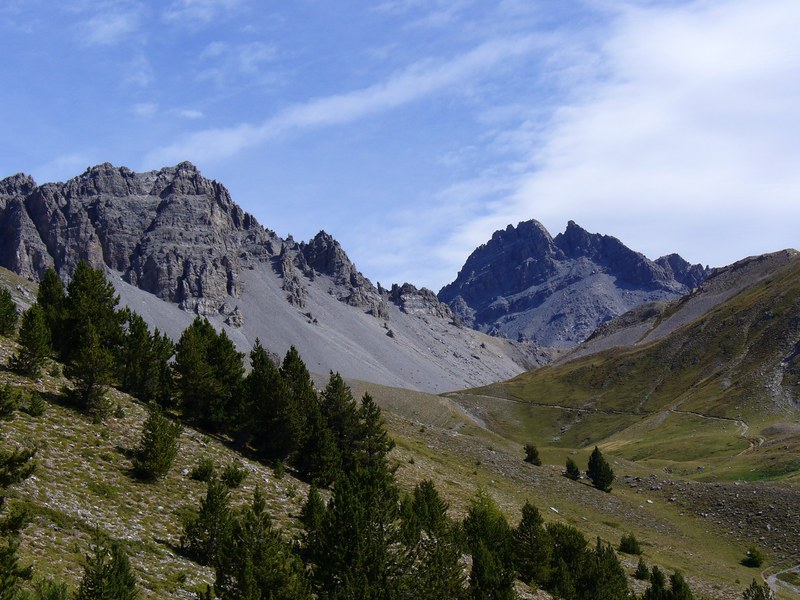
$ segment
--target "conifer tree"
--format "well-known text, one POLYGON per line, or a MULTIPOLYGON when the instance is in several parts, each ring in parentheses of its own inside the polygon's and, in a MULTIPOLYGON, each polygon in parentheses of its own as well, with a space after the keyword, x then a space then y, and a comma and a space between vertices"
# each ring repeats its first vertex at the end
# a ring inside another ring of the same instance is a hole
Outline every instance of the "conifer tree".
POLYGON ((637 579, 643 581, 650 581, 650 570, 644 561, 643 557, 640 556, 634 576, 637 579))
POLYGON ((15 412, 18 409, 19 405, 18 393, 10 384, 7 383, 0 385, 0 420, 14 420, 15 412))
POLYGON ((285 422, 290 442, 289 454, 300 448, 305 444, 308 430, 307 422, 319 403, 310 375, 296 348, 292 345, 284 357, 280 369, 280 374, 286 388, 287 400, 286 418, 285 422))
POLYGON ((587 471, 587 475, 592 482, 593 486, 600 490, 607 492, 611 492, 611 485, 614 479, 614 474, 612 469, 596 445, 589 459, 587 471))
MULTIPOLYGON (((585 565, 587 558, 587 541, 583 534, 575 527, 557 522, 550 522, 545 527, 546 531, 552 542, 552 565, 557 571, 560 561, 564 563, 567 573, 570 577, 573 586, 576 590, 585 570, 585 565)), ((554 573, 549 589, 556 590, 555 581, 565 578, 563 574, 554 573)))
POLYGON ((558 558, 555 563, 552 578, 549 587, 555 598, 562 600, 578 600, 575 584, 575 579, 568 566, 563 558, 558 558))
POLYGON ((100 533, 96 530, 90 554, 86 558, 83 576, 75 600, 135 600, 138 596, 136 578, 132 572, 127 554, 121 544, 117 540, 106 541, 100 533))
POLYGON ((670 577, 670 600, 694 600, 694 597, 688 584, 685 580, 680 572, 674 572, 670 577))
POLYGON ((572 480, 576 480, 580 479, 581 474, 579 468, 572 458, 567 457, 566 462, 565 476, 572 480))
POLYGON ((369 394, 365 392, 357 413, 358 425, 355 442, 355 461, 358 467, 377 474, 388 476, 390 470, 388 464, 388 455, 394 447, 394 442, 387 433, 380 409, 369 394))
POLYGON ((5 287, 0 290, 0 335, 9 337, 14 334, 19 317, 19 313, 15 303, 10 293, 5 287))
POLYGON ((282 540, 280 530, 273 527, 271 519, 266 511, 265 502, 257 486, 251 506, 238 512, 232 522, 231 535, 226 538, 226 545, 215 561, 216 572, 215 591, 222 600, 257 600, 271 598, 278 600, 311 600, 311 590, 303 563, 290 546, 282 540))
POLYGON ((44 312, 38 304, 33 304, 23 315, 18 340, 20 346, 18 352, 11 358, 11 367, 16 370, 32 378, 38 377, 52 351, 50 333, 46 321, 44 312))
POLYGON ((743 594, 743 600, 775 600, 775 596, 768 584, 765 583, 760 585, 753 579, 750 585, 743 594))
POLYGON ((354 447, 358 433, 358 423, 357 406, 350 389, 339 374, 331 372, 329 381, 320 397, 319 404, 323 417, 333 433, 337 448, 342 461, 342 467, 346 472, 353 469, 355 460, 354 453, 354 447))
POLYGON ((448 505, 440 496, 431 480, 424 480, 415 487, 411 504, 412 518, 418 531, 414 547, 410 549, 413 563, 407 578, 408 597, 432 600, 455 600, 466 598, 465 579, 461 562, 462 549, 458 537, 456 526, 447 516, 448 505))
MULTIPOLYGON (((52 339, 57 341, 61 339, 61 332, 63 328, 63 322, 65 319, 65 292, 63 284, 56 271, 51 267, 45 271, 39 284, 36 303, 42 310, 44 318, 52 339)), ((60 351, 60 344, 58 348, 60 351)))
POLYGON ((5 506, 8 488, 19 483, 31 475, 35 468, 34 451, 18 449, 8 450, 0 448, 0 599, 13 599, 19 591, 21 582, 31 579, 32 571, 31 566, 24 567, 20 566, 18 557, 19 539, 19 533, 26 520, 26 515, 19 511, 5 511, 5 506))
POLYGON ((464 524, 464 529, 473 561, 473 565, 469 581, 470 595, 476 599, 500 599, 513 598, 514 573, 512 548, 513 540, 512 531, 505 518, 492 498, 484 490, 480 490, 471 503, 464 524))
POLYGON ((63 318, 58 340, 53 336, 53 340, 64 362, 69 363, 76 361, 85 347, 93 344, 95 336, 100 347, 113 355, 117 351, 123 336, 122 322, 125 316, 115 308, 119 301, 113 286, 106 278, 102 270, 92 268, 82 260, 78 265, 67 288, 67 294, 64 301, 63 318))
POLYGON ((122 342, 117 355, 117 371, 121 389, 146 402, 155 401, 164 408, 170 404, 173 389, 172 371, 168 361, 174 352, 174 343, 157 329, 152 334, 142 317, 126 308, 122 311, 125 321, 125 330, 122 342))
POLYGON ((246 432, 258 453, 270 460, 283 460, 293 451, 288 412, 287 390, 277 368, 257 338, 250 354, 251 371, 244 380, 242 409, 237 421, 239 430, 246 432))
POLYGON ((145 421, 141 438, 133 462, 134 470, 138 477, 144 480, 154 481, 164 476, 169 470, 177 454, 179 438, 183 428, 178 421, 171 421, 158 407, 149 407, 148 412, 148 417, 145 421))
POLYGON ((114 363, 111 351, 101 344, 101 339, 90 322, 86 327, 82 338, 83 342, 64 373, 73 380, 74 388, 67 394, 77 406, 88 413, 95 421, 101 421, 111 413, 111 404, 105 396, 107 386, 111 384, 114 363))
POLYGON ((317 594, 323 600, 334 600, 362 598, 366 600, 393 600, 397 598, 406 568, 405 556, 401 546, 398 516, 398 491, 393 481, 357 469, 338 478, 327 507, 316 545, 310 549, 313 566, 313 577, 317 594))
POLYGON ((526 502, 522 509, 522 516, 520 522, 513 533, 515 566, 521 580, 529 584, 533 582, 541 586, 545 585, 549 580, 553 549, 552 542, 545 528, 543 519, 537 508, 531 502, 526 502))
POLYGON ((526 456, 525 457, 525 461, 536 466, 541 466, 542 462, 540 458, 538 449, 535 445, 531 444, 526 444, 524 448, 526 456))
POLYGON ((315 546, 317 537, 320 533, 325 515, 326 506, 319 492, 318 486, 311 484, 306 501, 302 507, 299 519, 303 527, 304 531, 302 543, 305 554, 310 555, 310 550, 315 546))
POLYGON ((299 449, 294 458, 294 464, 301 478, 321 487, 330 487, 340 475, 342 462, 334 433, 328 425, 318 406, 311 406, 307 424, 308 431, 303 447, 299 449))
POLYGON ((629 600, 630 594, 627 576, 612 546, 607 543, 603 543, 598 537, 595 549, 588 553, 583 572, 578 586, 579 596, 583 598, 593 598, 597 600, 629 600))
POLYGON ((232 514, 229 505, 229 488, 213 475, 208 482, 206 496, 201 501, 199 510, 197 515, 186 522, 181 540, 181 544, 185 552, 196 561, 205 565, 213 565, 228 541, 232 525, 232 514))
POLYGON ((670 600, 670 596, 666 584, 666 578, 664 574, 657 565, 653 565, 650 575, 650 585, 643 595, 641 600, 670 600))

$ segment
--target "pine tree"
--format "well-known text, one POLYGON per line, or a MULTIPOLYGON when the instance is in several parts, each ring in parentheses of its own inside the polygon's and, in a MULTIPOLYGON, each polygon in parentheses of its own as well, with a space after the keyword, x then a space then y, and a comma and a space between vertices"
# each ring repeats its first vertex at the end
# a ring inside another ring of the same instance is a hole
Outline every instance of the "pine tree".
POLYGON ((316 485, 311 484, 306 501, 302 507, 299 519, 304 528, 303 543, 304 552, 308 555, 316 543, 316 539, 322 527, 323 521, 325 516, 326 506, 316 485))
POLYGON ((398 491, 393 481, 357 469, 337 479, 315 546, 310 548, 313 567, 313 576, 318 597, 324 600, 354 599, 375 600, 393 600, 397 598, 406 565, 405 555, 400 544, 400 534, 398 516, 398 491))
POLYGON ((365 392, 357 413, 358 425, 354 444, 355 450, 354 454, 355 462, 358 467, 385 477, 389 477, 388 455, 394 447, 394 442, 387 433, 380 409, 369 394, 365 392))
POLYGON ((94 338, 98 339, 98 345, 113 356, 117 352, 123 337, 123 313, 116 309, 119 299, 112 284, 107 280, 102 270, 91 268, 86 262, 80 261, 67 288, 67 294, 64 302, 62 330, 57 345, 63 362, 71 363, 77 360, 84 348, 94 343, 94 338))
POLYGON ((650 570, 644 561, 643 557, 640 556, 635 573, 634 574, 634 578, 643 581, 650 581, 650 570))
POLYGON ((5 287, 0 290, 0 335, 9 337, 14 334, 19 317, 19 314, 16 305, 10 293, 5 287))
POLYGON ((596 600, 629 600, 630 594, 627 576, 614 550, 610 544, 601 542, 598 537, 594 551, 588 553, 583 572, 578 584, 578 596, 584 598, 592 598, 596 600))
POLYGON ((657 565, 653 565, 650 575, 650 585, 643 595, 641 600, 671 600, 669 592, 666 586, 666 579, 664 574, 658 567, 657 565))
POLYGON ((576 480, 580 479, 581 474, 579 469, 576 463, 572 459, 568 457, 566 460, 566 465, 565 476, 572 480, 576 480))
POLYGON ((464 529, 473 561, 469 582, 470 593, 474 599, 500 599, 513 598, 513 590, 514 574, 512 549, 513 541, 512 531, 505 518, 494 501, 484 490, 480 490, 471 503, 464 524, 464 529))
POLYGON ((752 582, 743 595, 743 600, 775 600, 774 594, 770 588, 766 583, 759 585, 754 578, 752 582))
POLYGON ((354 448, 358 433, 358 421, 357 406, 350 389, 339 374, 331 372, 329 381, 320 397, 319 404, 323 417, 333 433, 342 463, 343 470, 348 471, 353 470, 355 463, 354 448))
POLYGON ((462 550, 456 526, 447 515, 448 505, 440 496, 431 480, 424 480, 415 487, 410 505, 414 526, 417 530, 417 535, 412 537, 414 541, 411 549, 412 565, 408 575, 406 587, 410 598, 425 598, 429 600, 454 600, 466 598, 465 581, 461 559, 462 550))
POLYGON ((9 421, 14 419, 15 415, 15 411, 19 408, 19 398, 17 392, 10 384, 7 383, 0 385, 0 420, 5 420, 9 421))
POLYGON ((20 346, 18 352, 11 358, 11 368, 21 372, 32 378, 38 377, 52 351, 50 333, 46 321, 44 312, 38 304, 34 304, 24 313, 19 333, 18 341, 20 346))
POLYGON ((541 466, 542 462, 540 458, 538 449, 535 445, 531 444, 526 444, 524 448, 526 456, 525 457, 525 461, 536 466, 541 466))
POLYGON ((600 490, 607 492, 611 492, 611 485, 614 479, 614 474, 612 469, 596 445, 589 459, 587 471, 587 475, 592 482, 593 486, 600 490))
POLYGON ((521 580, 529 584, 533 582, 542 586, 548 582, 550 575, 550 566, 552 559, 552 541, 545 529, 543 519, 537 508, 527 501, 522 509, 522 516, 520 522, 513 533, 515 566, 521 580))
POLYGON ((176 421, 172 421, 163 414, 159 408, 151 407, 144 425, 141 439, 133 461, 134 470, 138 477, 145 480, 154 481, 164 476, 169 470, 177 454, 179 437, 182 431, 182 425, 176 421))
POLYGON ((562 600, 578 600, 575 584, 575 579, 567 564, 562 558, 558 558, 555 563, 551 580, 549 587, 555 598, 562 600))
POLYGON ((30 579, 32 574, 31 566, 23 567, 19 565, 18 551, 19 545, 19 533, 26 521, 26 516, 24 512, 16 511, 9 511, 10 514, 3 514, 5 506, 7 492, 9 487, 16 485, 31 475, 35 468, 34 451, 17 449, 12 450, 0 449, 0 599, 13 599, 20 590, 20 583, 30 579))
MULTIPOLYGON (((63 323, 65 319, 65 293, 63 283, 55 270, 51 267, 46 270, 43 275, 39 285, 36 304, 41 307, 46 325, 50 333, 50 338, 56 342, 62 339, 63 323)), ((60 343, 57 350, 61 349, 60 343)))
POLYGON ((198 514, 185 523, 181 543, 183 550, 192 558, 201 564, 208 565, 213 565, 219 556, 220 551, 224 548, 230 534, 232 525, 232 514, 229 505, 229 489, 218 479, 212 476, 208 482, 206 496, 201 501, 198 514))
POLYGON ((244 398, 241 412, 237 419, 238 429, 247 433, 253 445, 259 454, 270 460, 276 461, 285 459, 292 450, 288 412, 287 392, 278 370, 257 338, 250 354, 251 371, 245 379, 243 389, 244 398))
POLYGON ((117 541, 106 541, 98 530, 95 534, 90 554, 87 555, 84 569, 84 573, 75 600, 135 600, 138 596, 136 578, 132 572, 127 554, 121 544, 117 541))
POLYGON ((112 382, 113 362, 113 355, 107 348, 101 345, 101 341, 93 325, 88 324, 83 337, 83 344, 68 365, 65 374, 73 380, 74 388, 67 394, 77 406, 88 413, 96 421, 101 421, 109 415, 112 407, 105 395, 107 387, 112 382))
MULTIPOLYGON (((582 579, 588 555, 587 548, 588 542, 582 533, 575 527, 557 522, 551 522, 544 527, 552 542, 552 566, 557 570, 559 563, 563 562, 573 586, 577 589, 578 582, 582 579)), ((548 589, 555 590, 555 582, 564 576, 555 572, 548 589)))
POLYGON ((693 594, 687 583, 680 572, 674 572, 670 577, 670 600, 694 600, 693 594))
POLYGON ((258 486, 254 493, 252 505, 239 512, 232 521, 231 535, 226 538, 226 545, 215 561, 216 572, 215 591, 222 600, 256 600, 271 598, 278 600, 310 600, 312 596, 304 565, 289 545, 282 540, 280 530, 274 528, 271 519, 265 509, 265 502, 258 486))
POLYGON ((294 465, 302 479, 321 487, 329 487, 336 481, 341 472, 341 458, 334 433, 328 425, 318 406, 313 406, 307 424, 308 429, 304 446, 295 454, 294 465))
POLYGON ((292 345, 284 357, 280 369, 280 374, 286 389, 287 406, 285 424, 288 433, 290 444, 288 451, 290 455, 305 444, 308 433, 307 423, 311 414, 315 411, 319 403, 310 375, 296 348, 292 345))

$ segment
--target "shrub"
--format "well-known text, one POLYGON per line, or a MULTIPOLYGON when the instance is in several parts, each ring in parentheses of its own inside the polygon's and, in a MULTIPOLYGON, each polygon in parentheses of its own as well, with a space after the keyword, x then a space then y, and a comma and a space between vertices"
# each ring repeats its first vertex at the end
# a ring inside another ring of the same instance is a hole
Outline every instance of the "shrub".
POLYGON ((139 445, 133 463, 134 469, 138 477, 145 480, 154 481, 164 476, 169 470, 178 452, 178 440, 183 428, 179 422, 170 420, 157 408, 149 409, 149 414, 144 426, 139 445))
POLYGON ((619 547, 619 551, 623 553, 635 555, 641 555, 642 553, 641 547, 636 537, 632 534, 627 534, 622 536, 619 547))
POLYGON ((752 583, 744 593, 742 598, 745 600, 775 600, 774 594, 770 588, 766 583, 759 585, 754 578, 752 583))
POLYGON ((239 487, 247 475, 247 471, 238 463, 231 463, 226 466, 221 475, 221 481, 229 488, 233 489, 239 487))
POLYGON ((532 444, 526 444, 524 449, 526 454, 525 461, 532 464, 536 466, 541 466, 542 462, 539 456, 538 448, 532 444))
POLYGON ((19 397, 18 393, 9 383, 0 386, 0 420, 13 420, 15 411, 19 408, 19 397))
POLYGON ((763 553, 758 549, 754 547, 750 547, 745 556, 742 560, 741 564, 748 567, 755 568, 761 567, 764 561, 763 553))
POLYGON ((210 458, 204 456, 192 470, 190 474, 191 478, 198 481, 208 482, 214 474, 215 468, 214 461, 210 458))
POLYGON ((46 411, 47 405, 41 394, 35 391, 30 391, 27 402, 23 409, 28 414, 31 416, 36 417, 42 416, 46 411))

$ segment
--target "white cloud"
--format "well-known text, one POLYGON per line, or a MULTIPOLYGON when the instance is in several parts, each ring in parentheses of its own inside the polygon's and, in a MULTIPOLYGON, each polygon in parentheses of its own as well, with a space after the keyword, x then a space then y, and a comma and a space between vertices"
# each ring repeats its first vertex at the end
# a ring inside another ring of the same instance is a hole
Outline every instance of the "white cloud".
POLYGON ((206 24, 234 13, 244 5, 244 0, 174 0, 165 11, 163 16, 166 21, 182 24, 206 24))
POLYGON ((194 109, 181 109, 176 111, 179 116, 186 119, 193 120, 200 119, 204 117, 204 113, 202 111, 194 109))
POLYGON ((196 77, 201 81, 212 81, 221 86, 230 85, 232 81, 245 79, 249 85, 256 85, 272 81, 272 75, 264 68, 272 63, 277 53, 275 47, 261 42, 253 42, 236 45, 220 42, 213 42, 204 48, 199 57, 205 64, 196 77))
POLYGON ((206 161, 229 157, 247 148, 263 143, 268 139, 295 131, 346 123, 401 106, 437 92, 448 90, 462 82, 482 75, 501 63, 522 55, 528 55, 541 47, 541 42, 533 36, 521 37, 487 42, 456 58, 446 61, 423 60, 394 75, 382 83, 348 93, 324 97, 293 106, 257 125, 243 124, 229 128, 213 129, 197 132, 174 144, 150 153, 146 162, 151 166, 189 159, 197 161, 206 161))
POLYGON ((140 28, 142 17, 142 12, 139 5, 110 5, 100 4, 93 10, 98 13, 84 21, 81 25, 81 40, 84 44, 101 46, 118 44, 126 39, 140 28))
POLYGON ((126 64, 122 68, 122 83, 127 86, 132 87, 145 88, 151 85, 155 79, 153 68, 147 57, 143 54, 138 54, 126 64))
POLYGON ((527 171, 521 176, 512 168, 463 183, 482 195, 481 210, 463 211, 438 251, 447 258, 454 273, 471 250, 487 240, 493 230, 531 218, 539 219, 555 234, 572 218, 591 230, 618 236, 628 245, 653 257, 677 250, 689 259, 723 265, 745 256, 799 244, 800 240, 789 224, 800 221, 800 77, 800 40, 795 26, 800 20, 800 3, 790 0, 755 3, 745 0, 700 1, 678 6, 619 4, 607 40, 593 61, 599 68, 593 73, 568 65, 573 102, 560 108, 544 128, 528 123, 495 138, 527 151, 518 158, 527 171))
POLYGON ((149 118, 155 115, 158 111, 158 103, 148 102, 146 103, 138 103, 133 106, 133 111, 136 116, 143 118, 149 118))
POLYGON ((32 170, 32 174, 37 183, 41 184, 49 182, 64 181, 75 176, 76 174, 81 172, 90 165, 98 163, 85 154, 76 152, 60 155, 47 163, 40 165, 32 170))

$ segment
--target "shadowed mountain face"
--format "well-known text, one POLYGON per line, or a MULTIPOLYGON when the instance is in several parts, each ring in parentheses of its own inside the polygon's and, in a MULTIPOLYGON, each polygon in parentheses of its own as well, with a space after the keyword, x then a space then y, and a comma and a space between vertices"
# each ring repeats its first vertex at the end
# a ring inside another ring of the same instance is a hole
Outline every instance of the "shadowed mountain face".
POLYGON ((68 182, 37 185, 29 176, 17 175, 0 181, 0 265, 35 282, 51 266, 67 281, 81 259, 106 271, 124 301, 147 320, 176 339, 196 314, 206 316, 218 327, 224 327, 242 351, 250 348, 258 336, 266 347, 279 355, 295 344, 312 370, 323 373, 333 369, 345 376, 428 391, 440 391, 507 378, 548 359, 546 354, 527 346, 494 339, 461 326, 449 307, 439 302, 433 292, 407 284, 387 290, 377 288, 359 272, 336 240, 323 231, 305 244, 278 237, 235 204, 224 186, 203 177, 192 163, 140 174, 108 164, 93 167, 68 182))
POLYGON ((454 282, 444 287, 438 295, 464 322, 481 331, 513 339, 530 340, 544 346, 569 348, 586 339, 598 325, 643 303, 668 300, 683 295, 704 281, 710 271, 699 265, 691 265, 675 254, 652 261, 630 249, 613 237, 589 233, 570 220, 565 232, 553 238, 539 222, 530 220, 494 233, 491 239, 472 253, 454 282))

